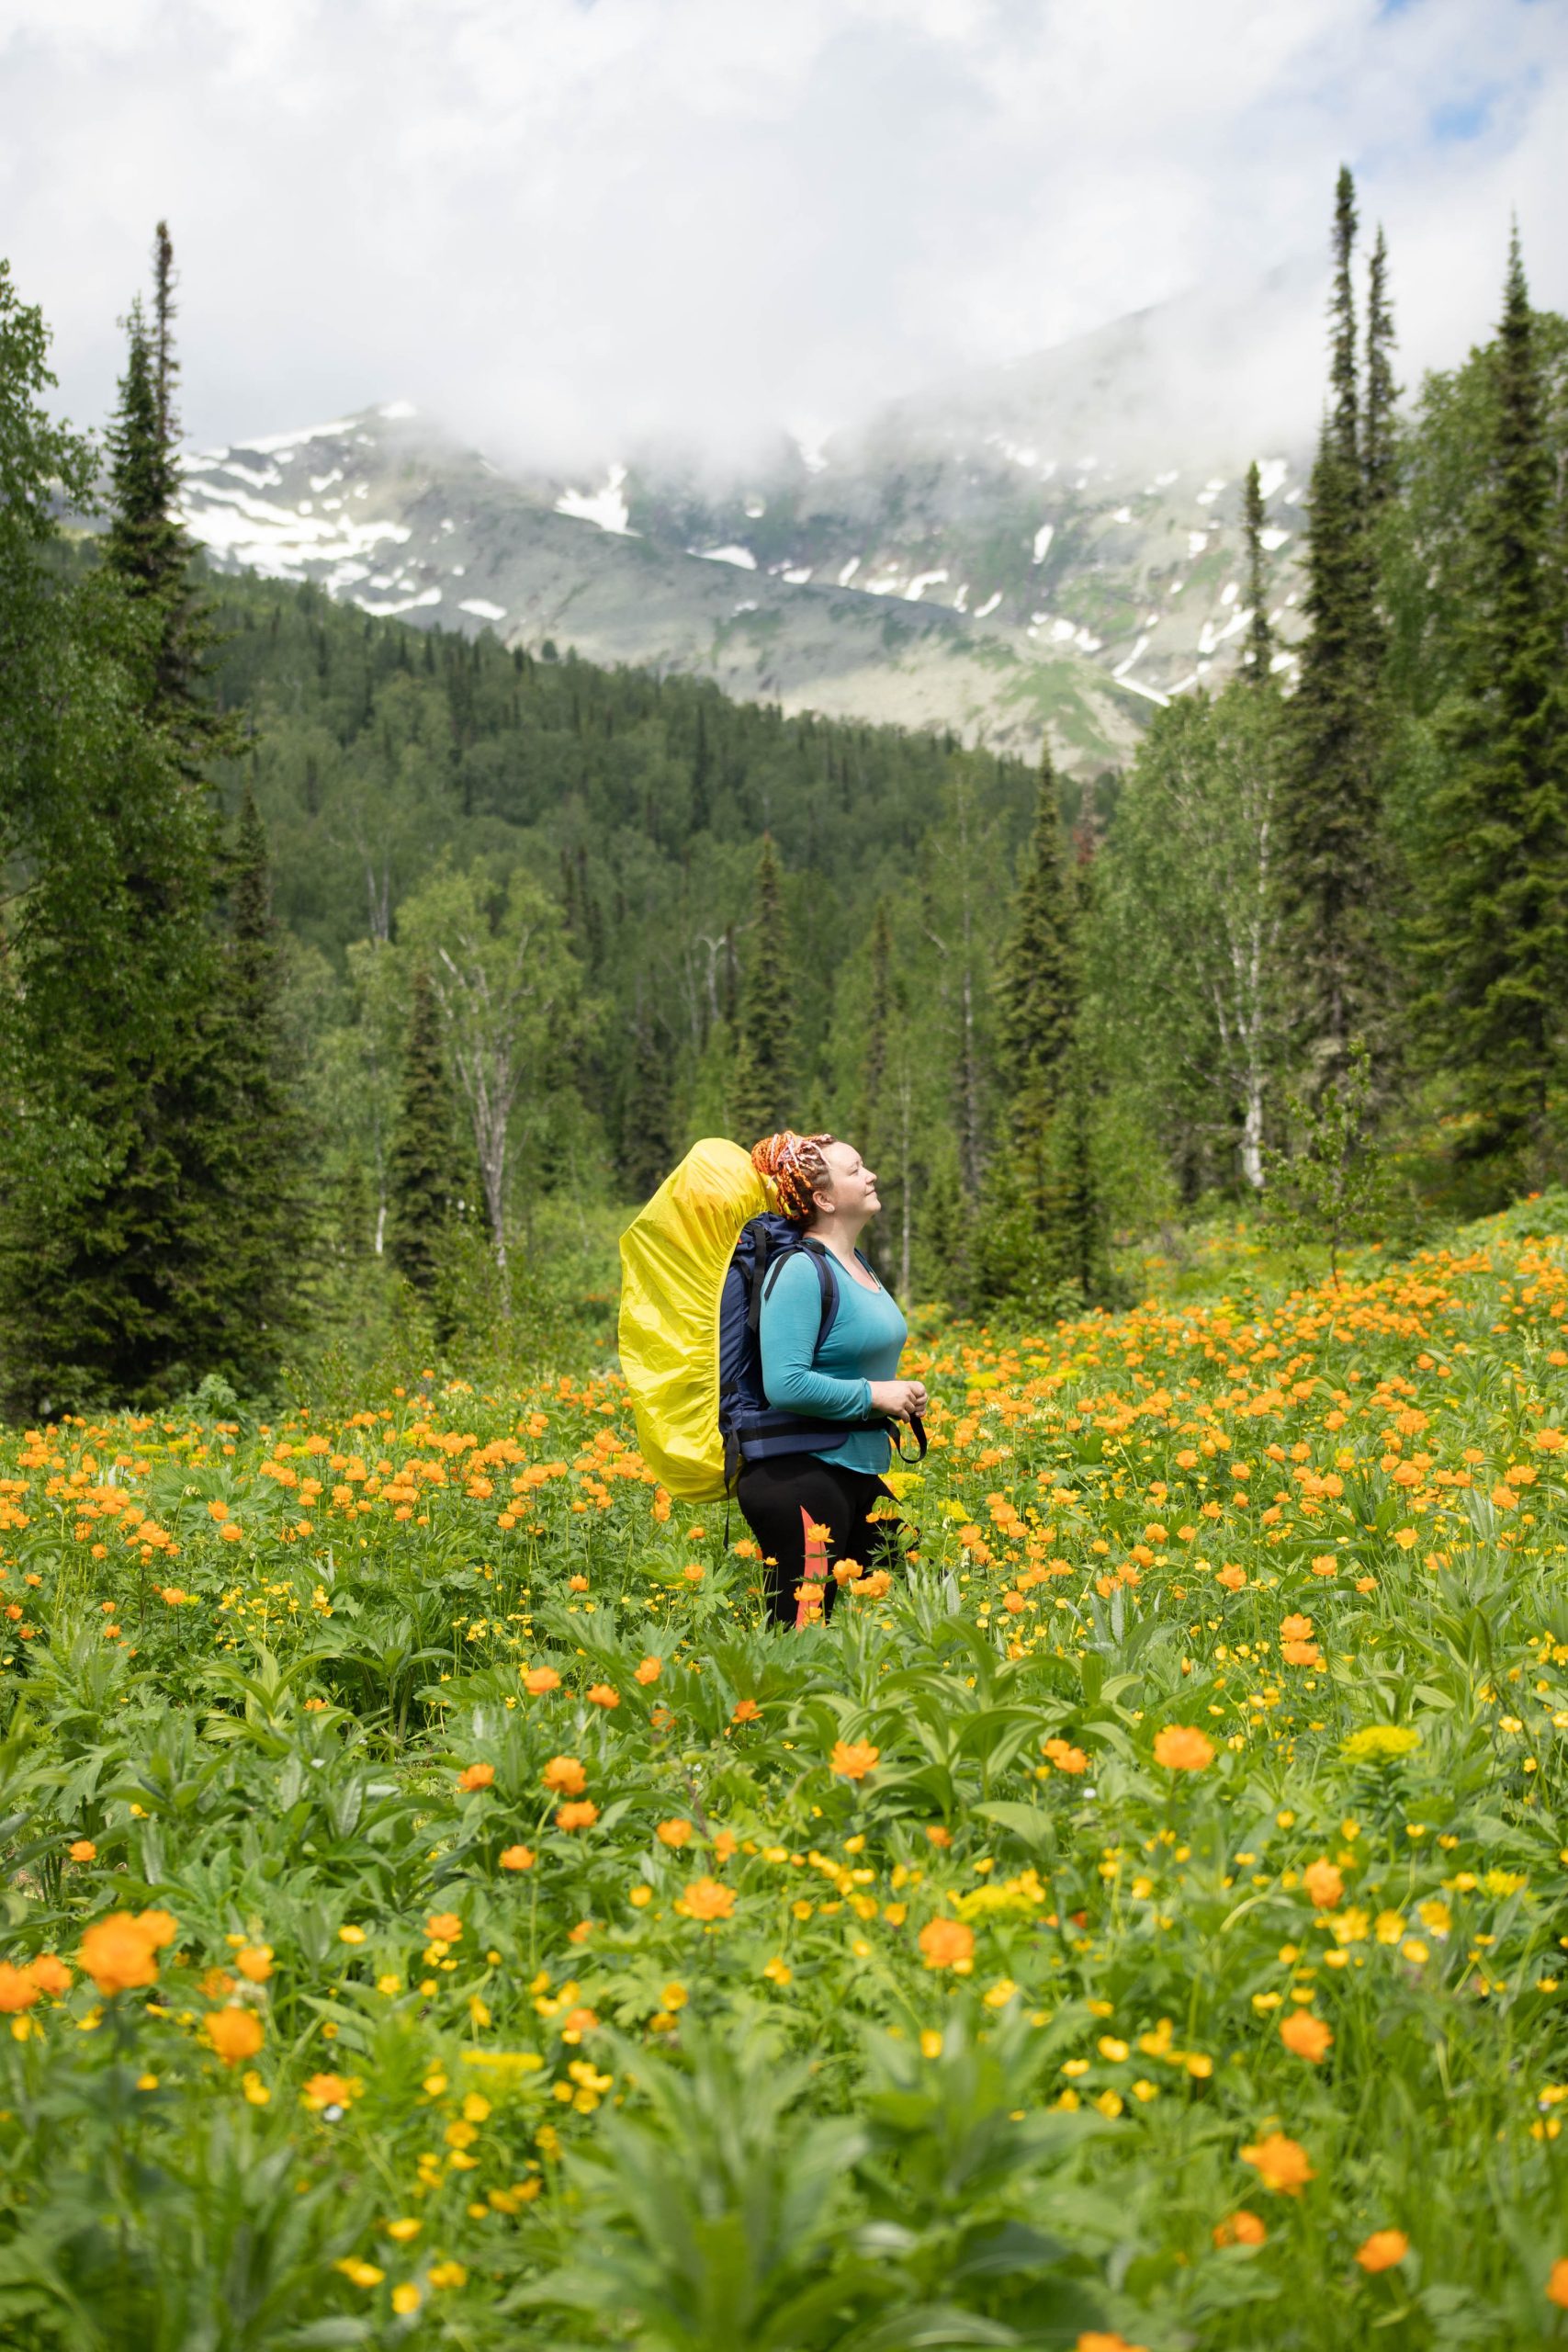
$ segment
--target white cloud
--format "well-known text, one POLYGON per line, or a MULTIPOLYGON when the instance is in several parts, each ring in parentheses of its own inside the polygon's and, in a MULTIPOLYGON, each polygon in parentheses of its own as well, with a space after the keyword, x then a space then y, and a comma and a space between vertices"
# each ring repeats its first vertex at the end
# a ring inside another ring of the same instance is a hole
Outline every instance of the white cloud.
MULTIPOLYGON (((1322 254, 1337 164, 1356 167, 1366 217, 1388 222, 1406 377, 1483 333, 1495 308, 1511 208, 1519 211, 1536 299, 1568 306, 1561 155, 1568 142, 1568 11, 1523 0, 0 0, 0 72, 7 96, 0 208, 20 289, 44 305, 71 413, 102 413, 118 358, 115 321, 143 277, 152 220, 168 214, 181 263, 186 421, 198 439, 231 438, 400 394, 503 450, 598 460, 674 422, 711 446, 773 422, 847 416, 908 386, 1035 348, 1198 283, 1243 285, 1282 257, 1322 254)), ((1233 354, 1228 397, 1292 410, 1258 418, 1266 437, 1316 407, 1320 346, 1313 320, 1263 355, 1233 354)))

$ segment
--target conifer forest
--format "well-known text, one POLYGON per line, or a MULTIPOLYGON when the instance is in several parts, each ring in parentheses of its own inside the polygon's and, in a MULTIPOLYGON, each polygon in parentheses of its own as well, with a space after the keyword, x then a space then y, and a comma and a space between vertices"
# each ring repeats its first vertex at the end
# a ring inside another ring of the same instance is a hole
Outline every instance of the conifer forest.
POLYGON ((1568 2342, 1568 320, 1532 302, 1528 243, 1501 218, 1492 331, 1444 370, 1401 377, 1399 258, 1342 170, 1326 212, 1333 271, 1297 635, 1269 608, 1269 501, 1252 464, 1235 664, 1139 712, 1136 748, 1115 767, 739 700, 676 668, 604 667, 558 643, 376 617, 301 582, 208 567, 183 523, 179 271, 161 223, 101 431, 59 421, 47 316, 0 266, 0 2347, 72 2352, 292 2352, 329 2346, 863 2352, 983 2345, 1103 2352, 1426 2352, 1568 2342), (909 1319, 903 1373, 929 1385, 929 1454, 891 1469, 899 1565, 838 1560, 816 1623, 772 1628, 739 1512, 673 1498, 644 1459, 616 1348, 617 1236, 694 1142, 793 1128, 848 1138, 879 1178, 866 1251, 909 1319))

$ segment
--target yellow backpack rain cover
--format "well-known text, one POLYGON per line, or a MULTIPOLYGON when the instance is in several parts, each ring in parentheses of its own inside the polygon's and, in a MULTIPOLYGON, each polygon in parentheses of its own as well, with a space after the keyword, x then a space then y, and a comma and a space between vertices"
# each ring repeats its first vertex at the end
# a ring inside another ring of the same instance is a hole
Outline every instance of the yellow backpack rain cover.
POLYGON ((694 1502, 717 1499, 725 1491, 723 1447, 718 1426, 718 1326, 722 1287, 742 1226, 773 1204, 745 1150, 726 1139, 707 1138, 695 1144, 627 1228, 621 1239, 622 1285, 618 1333, 620 1363, 631 1396, 643 1460, 672 1496, 694 1502))

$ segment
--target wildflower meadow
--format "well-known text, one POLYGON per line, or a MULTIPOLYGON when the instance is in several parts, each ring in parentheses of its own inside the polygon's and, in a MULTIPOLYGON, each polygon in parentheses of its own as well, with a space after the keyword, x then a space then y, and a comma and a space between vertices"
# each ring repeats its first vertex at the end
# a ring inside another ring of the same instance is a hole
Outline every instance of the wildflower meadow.
POLYGON ((1245 1303, 1160 1301, 1031 1333, 925 1327, 906 1360, 933 1392, 926 1465, 893 1473, 908 1555, 901 1576, 836 1563, 828 1622, 793 1634, 762 1628, 755 1554, 738 1514, 673 1506, 641 1462, 623 1385, 611 1371, 508 1393, 418 1375, 340 1417, 81 1419, 9 1435, 0 1453, 5 1893, 0 2343, 20 2346, 648 2346, 694 2352, 905 2352, 913 2346, 1417 2347, 1568 2341, 1563 1734, 1568 1728, 1568 1242, 1532 1229, 1528 1206, 1393 1267, 1245 1303))

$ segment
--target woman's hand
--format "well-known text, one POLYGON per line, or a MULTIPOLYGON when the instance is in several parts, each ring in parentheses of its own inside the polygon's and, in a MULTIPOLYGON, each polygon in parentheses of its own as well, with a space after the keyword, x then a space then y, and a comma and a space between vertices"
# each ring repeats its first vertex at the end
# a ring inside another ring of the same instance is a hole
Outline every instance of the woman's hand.
POLYGON ((927 1391, 923 1383, 917 1381, 893 1380, 869 1383, 871 1408, 873 1412, 903 1420, 924 1414, 927 1405, 927 1391))

